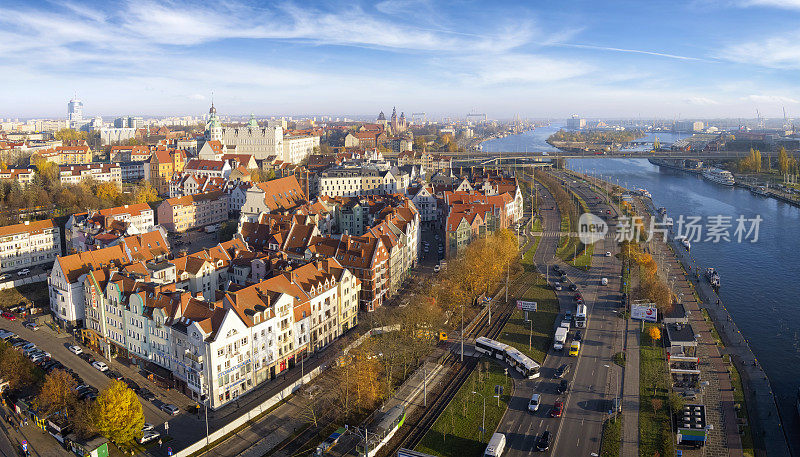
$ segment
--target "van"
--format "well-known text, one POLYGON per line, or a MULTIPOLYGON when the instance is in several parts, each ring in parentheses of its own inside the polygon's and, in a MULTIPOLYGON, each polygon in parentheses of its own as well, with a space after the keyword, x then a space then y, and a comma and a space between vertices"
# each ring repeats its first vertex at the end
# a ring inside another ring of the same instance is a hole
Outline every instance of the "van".
POLYGON ((608 278, 604 277, 602 278, 601 279, 601 284, 604 286, 608 285, 608 278))
POLYGON ((531 398, 528 405, 528 409, 530 412, 534 412, 538 410, 539 407, 541 402, 541 398, 540 394, 536 393, 534 393, 531 398))
POLYGON ((573 341, 570 347, 569 354, 571 356, 576 356, 576 358, 579 354, 581 343, 577 341, 573 341))
POLYGON ((503 452, 505 447, 506 439, 505 435, 501 433, 494 433, 491 438, 485 450, 484 457, 500 457, 503 452))

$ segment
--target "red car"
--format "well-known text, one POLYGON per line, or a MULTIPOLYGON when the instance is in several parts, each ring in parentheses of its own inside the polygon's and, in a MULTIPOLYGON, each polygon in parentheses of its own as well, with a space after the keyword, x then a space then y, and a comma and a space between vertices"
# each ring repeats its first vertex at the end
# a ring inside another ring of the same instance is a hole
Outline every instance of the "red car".
POLYGON ((16 316, 8 312, 2 312, 2 317, 8 320, 12 320, 12 321, 16 319, 16 316))
POLYGON ((550 412, 550 416, 555 418, 556 417, 561 417, 563 408, 563 402, 559 400, 554 403, 553 409, 550 412))

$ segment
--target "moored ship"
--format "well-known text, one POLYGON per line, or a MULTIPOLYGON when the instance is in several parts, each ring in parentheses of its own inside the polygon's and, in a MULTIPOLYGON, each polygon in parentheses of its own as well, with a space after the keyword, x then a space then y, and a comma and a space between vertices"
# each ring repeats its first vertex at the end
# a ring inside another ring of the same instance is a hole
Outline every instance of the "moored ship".
POLYGON ((733 186, 735 182, 734 178, 731 172, 721 169, 712 167, 703 170, 703 175, 704 179, 720 184, 729 186, 733 186))

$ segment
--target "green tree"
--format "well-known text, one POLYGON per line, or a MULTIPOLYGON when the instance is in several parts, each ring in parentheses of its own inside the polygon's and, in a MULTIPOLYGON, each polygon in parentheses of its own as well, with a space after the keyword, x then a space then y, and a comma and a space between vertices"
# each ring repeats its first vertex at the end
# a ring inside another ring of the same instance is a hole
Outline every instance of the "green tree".
POLYGON ((116 443, 127 443, 141 436, 141 430, 144 423, 144 418, 142 406, 136 394, 124 383, 114 379, 106 389, 101 392, 97 399, 94 409, 96 428, 103 436, 116 443))

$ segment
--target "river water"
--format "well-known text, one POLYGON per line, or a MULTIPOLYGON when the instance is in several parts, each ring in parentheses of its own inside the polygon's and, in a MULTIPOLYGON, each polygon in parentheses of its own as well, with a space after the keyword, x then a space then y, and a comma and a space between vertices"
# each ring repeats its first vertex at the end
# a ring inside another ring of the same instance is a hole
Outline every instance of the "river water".
MULTIPOLYGON (((661 170, 644 159, 569 159, 568 166, 572 169, 597 175, 630 188, 645 188, 651 193, 654 206, 666 208, 669 216, 677 220, 679 216, 701 216, 705 222, 709 216, 730 216, 734 222, 740 215, 748 218, 761 217, 757 242, 736 242, 733 236, 736 222, 730 231, 732 242, 693 242, 691 252, 699 268, 714 267, 720 272, 722 284, 720 295, 727 308, 765 370, 773 387, 781 416, 794 455, 800 455, 800 423, 795 407, 796 392, 800 383, 800 265, 800 209, 775 200, 756 196, 744 189, 728 187, 708 182, 697 176, 669 170, 661 170)), ((543 140, 533 132, 531 146, 543 140)), ((500 139, 513 144, 511 137, 500 139)))

